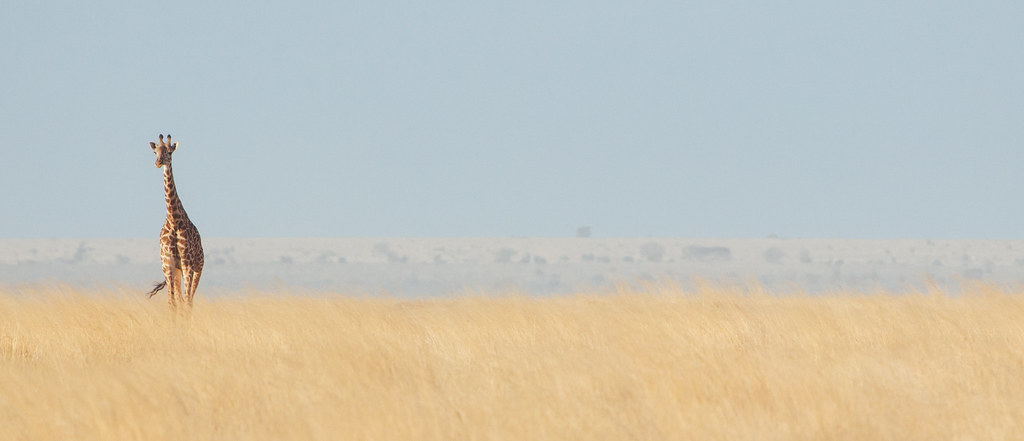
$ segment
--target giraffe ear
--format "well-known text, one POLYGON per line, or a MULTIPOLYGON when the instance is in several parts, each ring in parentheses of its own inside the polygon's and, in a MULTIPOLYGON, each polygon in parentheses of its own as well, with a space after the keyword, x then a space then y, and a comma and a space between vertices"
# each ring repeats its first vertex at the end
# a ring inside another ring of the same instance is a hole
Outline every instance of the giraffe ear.
POLYGON ((170 150, 171 152, 175 151, 179 143, 175 142, 169 147, 171 147, 170 150))
POLYGON ((156 145, 155 142, 150 142, 151 148, 151 149, 155 150, 156 149, 156 145))

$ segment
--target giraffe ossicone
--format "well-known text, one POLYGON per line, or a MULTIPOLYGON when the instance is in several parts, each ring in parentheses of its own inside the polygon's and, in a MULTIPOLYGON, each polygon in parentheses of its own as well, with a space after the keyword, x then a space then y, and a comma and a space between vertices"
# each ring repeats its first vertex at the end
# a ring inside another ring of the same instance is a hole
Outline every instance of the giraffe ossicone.
POLYGON ((160 235, 160 252, 164 281, 157 284, 149 294, 150 298, 166 286, 168 290, 168 304, 175 310, 179 303, 190 309, 203 269, 204 257, 200 234, 195 226, 189 219, 178 196, 173 177, 171 162, 172 154, 178 146, 177 142, 172 143, 170 134, 165 138, 161 133, 159 143, 149 142, 156 156, 155 167, 163 168, 166 209, 166 219, 160 235))

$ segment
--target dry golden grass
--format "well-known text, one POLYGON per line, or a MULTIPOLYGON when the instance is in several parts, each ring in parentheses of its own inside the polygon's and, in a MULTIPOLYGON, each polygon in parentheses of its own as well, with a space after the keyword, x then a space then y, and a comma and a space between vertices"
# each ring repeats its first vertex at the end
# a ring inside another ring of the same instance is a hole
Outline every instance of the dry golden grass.
POLYGON ((70 287, 47 289, 0 289, 0 440, 158 440, 515 439, 639 439, 875 440, 1014 439, 1024 438, 1024 294, 978 285, 955 297, 936 292, 892 294, 768 295, 753 289, 706 286, 689 293, 667 284, 632 290, 542 298, 517 295, 477 296, 424 300, 252 294, 214 299, 199 297, 191 321, 175 320, 162 300, 147 301, 138 293, 121 290, 83 292, 70 287))

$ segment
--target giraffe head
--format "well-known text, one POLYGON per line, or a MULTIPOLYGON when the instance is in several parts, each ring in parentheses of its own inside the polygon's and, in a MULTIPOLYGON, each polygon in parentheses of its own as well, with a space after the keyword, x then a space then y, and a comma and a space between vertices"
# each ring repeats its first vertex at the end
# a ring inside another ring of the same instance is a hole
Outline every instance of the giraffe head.
POLYGON ((167 134, 166 143, 162 134, 159 137, 159 144, 150 141, 150 145, 157 157, 155 164, 155 167, 160 168, 171 163, 171 155, 175 150, 177 146, 177 142, 171 143, 171 134, 167 134))

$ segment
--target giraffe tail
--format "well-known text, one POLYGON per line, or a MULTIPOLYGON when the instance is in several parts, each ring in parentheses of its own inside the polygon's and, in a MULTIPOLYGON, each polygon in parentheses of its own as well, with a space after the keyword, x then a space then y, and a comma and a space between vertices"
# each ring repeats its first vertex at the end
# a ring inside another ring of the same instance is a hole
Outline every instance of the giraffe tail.
POLYGON ((166 286, 166 281, 162 281, 162 282, 155 284, 154 288, 148 294, 148 298, 151 298, 162 289, 166 286))

